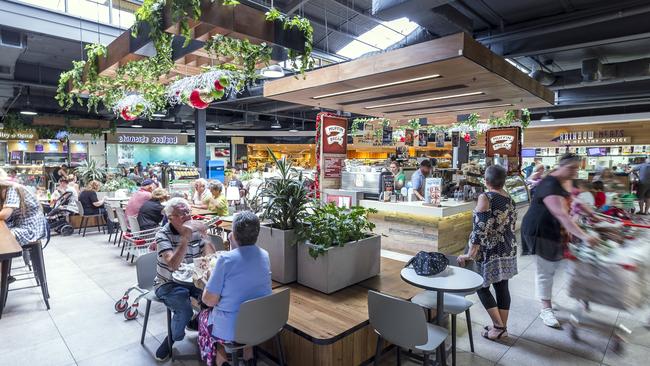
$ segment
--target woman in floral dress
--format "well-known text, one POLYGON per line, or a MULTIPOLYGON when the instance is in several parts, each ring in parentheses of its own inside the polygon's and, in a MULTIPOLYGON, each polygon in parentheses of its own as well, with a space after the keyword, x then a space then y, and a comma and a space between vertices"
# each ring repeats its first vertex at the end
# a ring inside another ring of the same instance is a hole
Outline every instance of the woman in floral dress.
POLYGON ((483 287, 476 292, 493 322, 492 327, 486 326, 482 336, 490 340, 497 340, 508 336, 507 329, 507 322, 511 299, 508 287, 508 280, 517 274, 517 245, 515 235, 516 212, 514 202, 503 188, 507 175, 506 170, 500 166, 494 165, 487 168, 484 179, 489 190, 480 196, 474 213, 473 228, 469 242, 470 248, 468 254, 459 256, 458 261, 462 267, 469 260, 473 260, 477 263, 484 280, 483 287), (494 287, 496 300, 490 291, 490 286, 494 287))

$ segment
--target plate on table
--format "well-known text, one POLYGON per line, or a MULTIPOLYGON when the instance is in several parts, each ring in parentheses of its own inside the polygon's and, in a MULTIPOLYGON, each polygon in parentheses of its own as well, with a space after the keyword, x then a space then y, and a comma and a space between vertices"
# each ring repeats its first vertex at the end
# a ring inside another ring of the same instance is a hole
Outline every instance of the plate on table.
POLYGON ((193 276, 195 269, 194 264, 181 263, 180 267, 172 273, 172 277, 175 281, 185 283, 193 283, 193 276))

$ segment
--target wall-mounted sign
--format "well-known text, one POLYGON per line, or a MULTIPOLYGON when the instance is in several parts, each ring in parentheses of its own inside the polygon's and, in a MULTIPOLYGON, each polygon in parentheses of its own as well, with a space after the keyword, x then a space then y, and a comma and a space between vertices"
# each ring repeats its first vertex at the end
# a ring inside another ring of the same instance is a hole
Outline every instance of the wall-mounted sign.
POLYGON ((445 132, 443 131, 438 131, 436 134, 435 140, 436 142, 436 147, 440 148, 445 146, 445 132))
POLYGON ((107 143, 130 144, 140 144, 163 145, 187 145, 187 135, 181 134, 147 134, 125 133, 107 134, 107 143))
POLYGON ((627 144, 631 143, 631 137, 625 135, 623 129, 616 129, 616 130, 588 131, 561 132, 554 140, 567 145, 587 145, 610 144, 627 144))
POLYGON ((24 131, 18 132, 11 134, 5 133, 4 131, 0 131, 0 139, 33 139, 37 138, 36 134, 34 132, 30 131, 24 131))
MULTIPOLYGON (((320 155, 318 163, 322 172, 319 177, 319 190, 331 188, 336 189, 340 188, 341 182, 341 174, 343 167, 343 162, 347 157, 347 128, 348 122, 346 118, 329 115, 318 115, 322 117, 320 125, 320 138, 316 147, 320 155)), ((378 130, 380 140, 382 136, 382 129, 378 130)))
POLYGON ((521 131, 522 131, 520 127, 506 127, 504 128, 494 128, 490 129, 485 132, 486 136, 485 145, 486 143, 486 158, 491 159, 498 155, 500 159, 505 159, 504 166, 507 167, 509 173, 519 172, 521 165, 521 131))
POLYGON ((405 132, 405 139, 404 141, 406 146, 413 146, 414 144, 414 130, 410 129, 406 129, 405 132))
POLYGON ((383 127, 382 136, 382 145, 392 145, 393 143, 393 128, 389 126, 385 126, 383 127))
POLYGON ((418 139, 418 146, 422 147, 426 147, 428 143, 428 135, 429 135, 427 130, 419 130, 418 139))
POLYGON ((324 118, 323 122, 322 137, 322 152, 325 154, 347 154, 347 120, 342 118, 324 118))

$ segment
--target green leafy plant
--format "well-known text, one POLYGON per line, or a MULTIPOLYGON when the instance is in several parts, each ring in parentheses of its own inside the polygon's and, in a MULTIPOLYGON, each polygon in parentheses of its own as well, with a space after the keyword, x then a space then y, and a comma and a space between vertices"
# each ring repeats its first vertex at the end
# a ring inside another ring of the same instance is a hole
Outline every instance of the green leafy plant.
POLYGON ((234 69, 242 71, 244 79, 253 80, 258 77, 256 70, 258 65, 268 66, 271 59, 272 48, 265 43, 258 45, 253 44, 247 39, 237 39, 228 37, 221 35, 215 35, 206 42, 205 49, 216 58, 223 57, 231 60, 227 63, 234 67, 234 69))
POLYGON ((503 113, 503 116, 498 116, 492 115, 488 120, 488 124, 494 127, 505 127, 513 125, 515 123, 519 122, 522 128, 524 129, 528 127, 530 122, 530 113, 528 109, 523 109, 519 111, 517 110, 508 110, 503 113))
POLYGON ((324 254, 329 247, 343 247, 345 244, 367 238, 375 227, 373 223, 368 220, 368 214, 377 212, 376 210, 363 208, 358 206, 349 209, 338 207, 332 203, 315 207, 313 212, 305 218, 304 223, 297 232, 300 240, 305 240, 310 246, 309 253, 315 259, 320 255, 324 254))
POLYGON ((262 218, 271 221, 274 228, 284 230, 297 229, 305 218, 307 216, 306 211, 309 201, 308 192, 303 183, 303 179, 302 174, 297 172, 290 161, 285 158, 279 159, 275 156, 271 150, 267 148, 269 156, 271 156, 279 174, 279 178, 268 180, 261 190, 259 195, 263 198, 262 211, 262 218))
POLYGON ((97 166, 96 161, 94 160, 85 160, 80 166, 75 169, 75 173, 81 180, 84 185, 93 180, 103 182, 106 176, 105 170, 97 166))
POLYGON ((299 52, 289 48, 288 54, 292 67, 298 70, 301 75, 305 78, 305 71, 314 67, 314 61, 311 56, 313 49, 313 28, 308 19, 300 16, 295 16, 289 19, 285 19, 284 24, 284 29, 290 29, 295 28, 301 31, 305 37, 304 52, 299 52))
POLYGON ((412 130, 417 131, 419 130, 421 126, 419 120, 420 119, 410 119, 408 122, 407 127, 412 130))
MULTIPOLYGON (((60 132, 64 131, 70 134, 77 134, 81 135, 88 134, 95 138, 102 137, 106 129, 98 128, 75 127, 71 126, 72 118, 67 117, 66 120, 65 126, 30 125, 25 123, 19 115, 14 113, 6 114, 2 120, 3 126, 3 131, 9 135, 24 131, 34 131, 39 139, 54 139, 60 132)), ((116 132, 116 125, 113 120, 110 124, 109 132, 116 132)))
POLYGON ((120 189, 126 189, 131 191, 137 188, 136 183, 129 179, 124 177, 119 178, 114 178, 107 181, 102 187, 102 191, 107 192, 114 192, 120 189))

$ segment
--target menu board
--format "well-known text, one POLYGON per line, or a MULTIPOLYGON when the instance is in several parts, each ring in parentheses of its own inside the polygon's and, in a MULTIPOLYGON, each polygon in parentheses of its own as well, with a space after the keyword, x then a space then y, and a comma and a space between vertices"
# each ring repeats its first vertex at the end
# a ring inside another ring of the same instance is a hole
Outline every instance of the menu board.
POLYGON ((393 143, 393 128, 389 126, 385 126, 384 128, 383 126, 382 137, 382 142, 381 140, 382 145, 392 145, 393 143))
POLYGON ((414 142, 414 130, 412 129, 406 129, 405 132, 405 145, 409 146, 413 146, 414 142))
POLYGON ((324 164, 323 169, 325 178, 340 178, 343 166, 343 159, 338 157, 324 157, 324 164))
POLYGON ((441 199, 442 193, 442 178, 427 178, 425 181, 425 203, 438 207, 440 206, 441 199))
POLYGON ((509 173, 515 172, 519 172, 521 168, 521 128, 517 126, 513 127, 499 128, 493 128, 486 131, 486 158, 490 159, 498 155, 501 157, 507 158, 508 162, 509 173))
POLYGON ((445 133, 444 131, 440 131, 436 133, 436 137, 435 139, 436 143, 436 147, 440 147, 438 148, 444 147, 445 141, 445 133))
POLYGON ((428 131, 426 130, 419 130, 418 139, 418 146, 422 147, 426 147, 428 142, 428 131))
POLYGON ((452 147, 458 147, 459 145, 459 140, 460 138, 459 131, 452 131, 452 135, 451 137, 452 143, 452 147))

